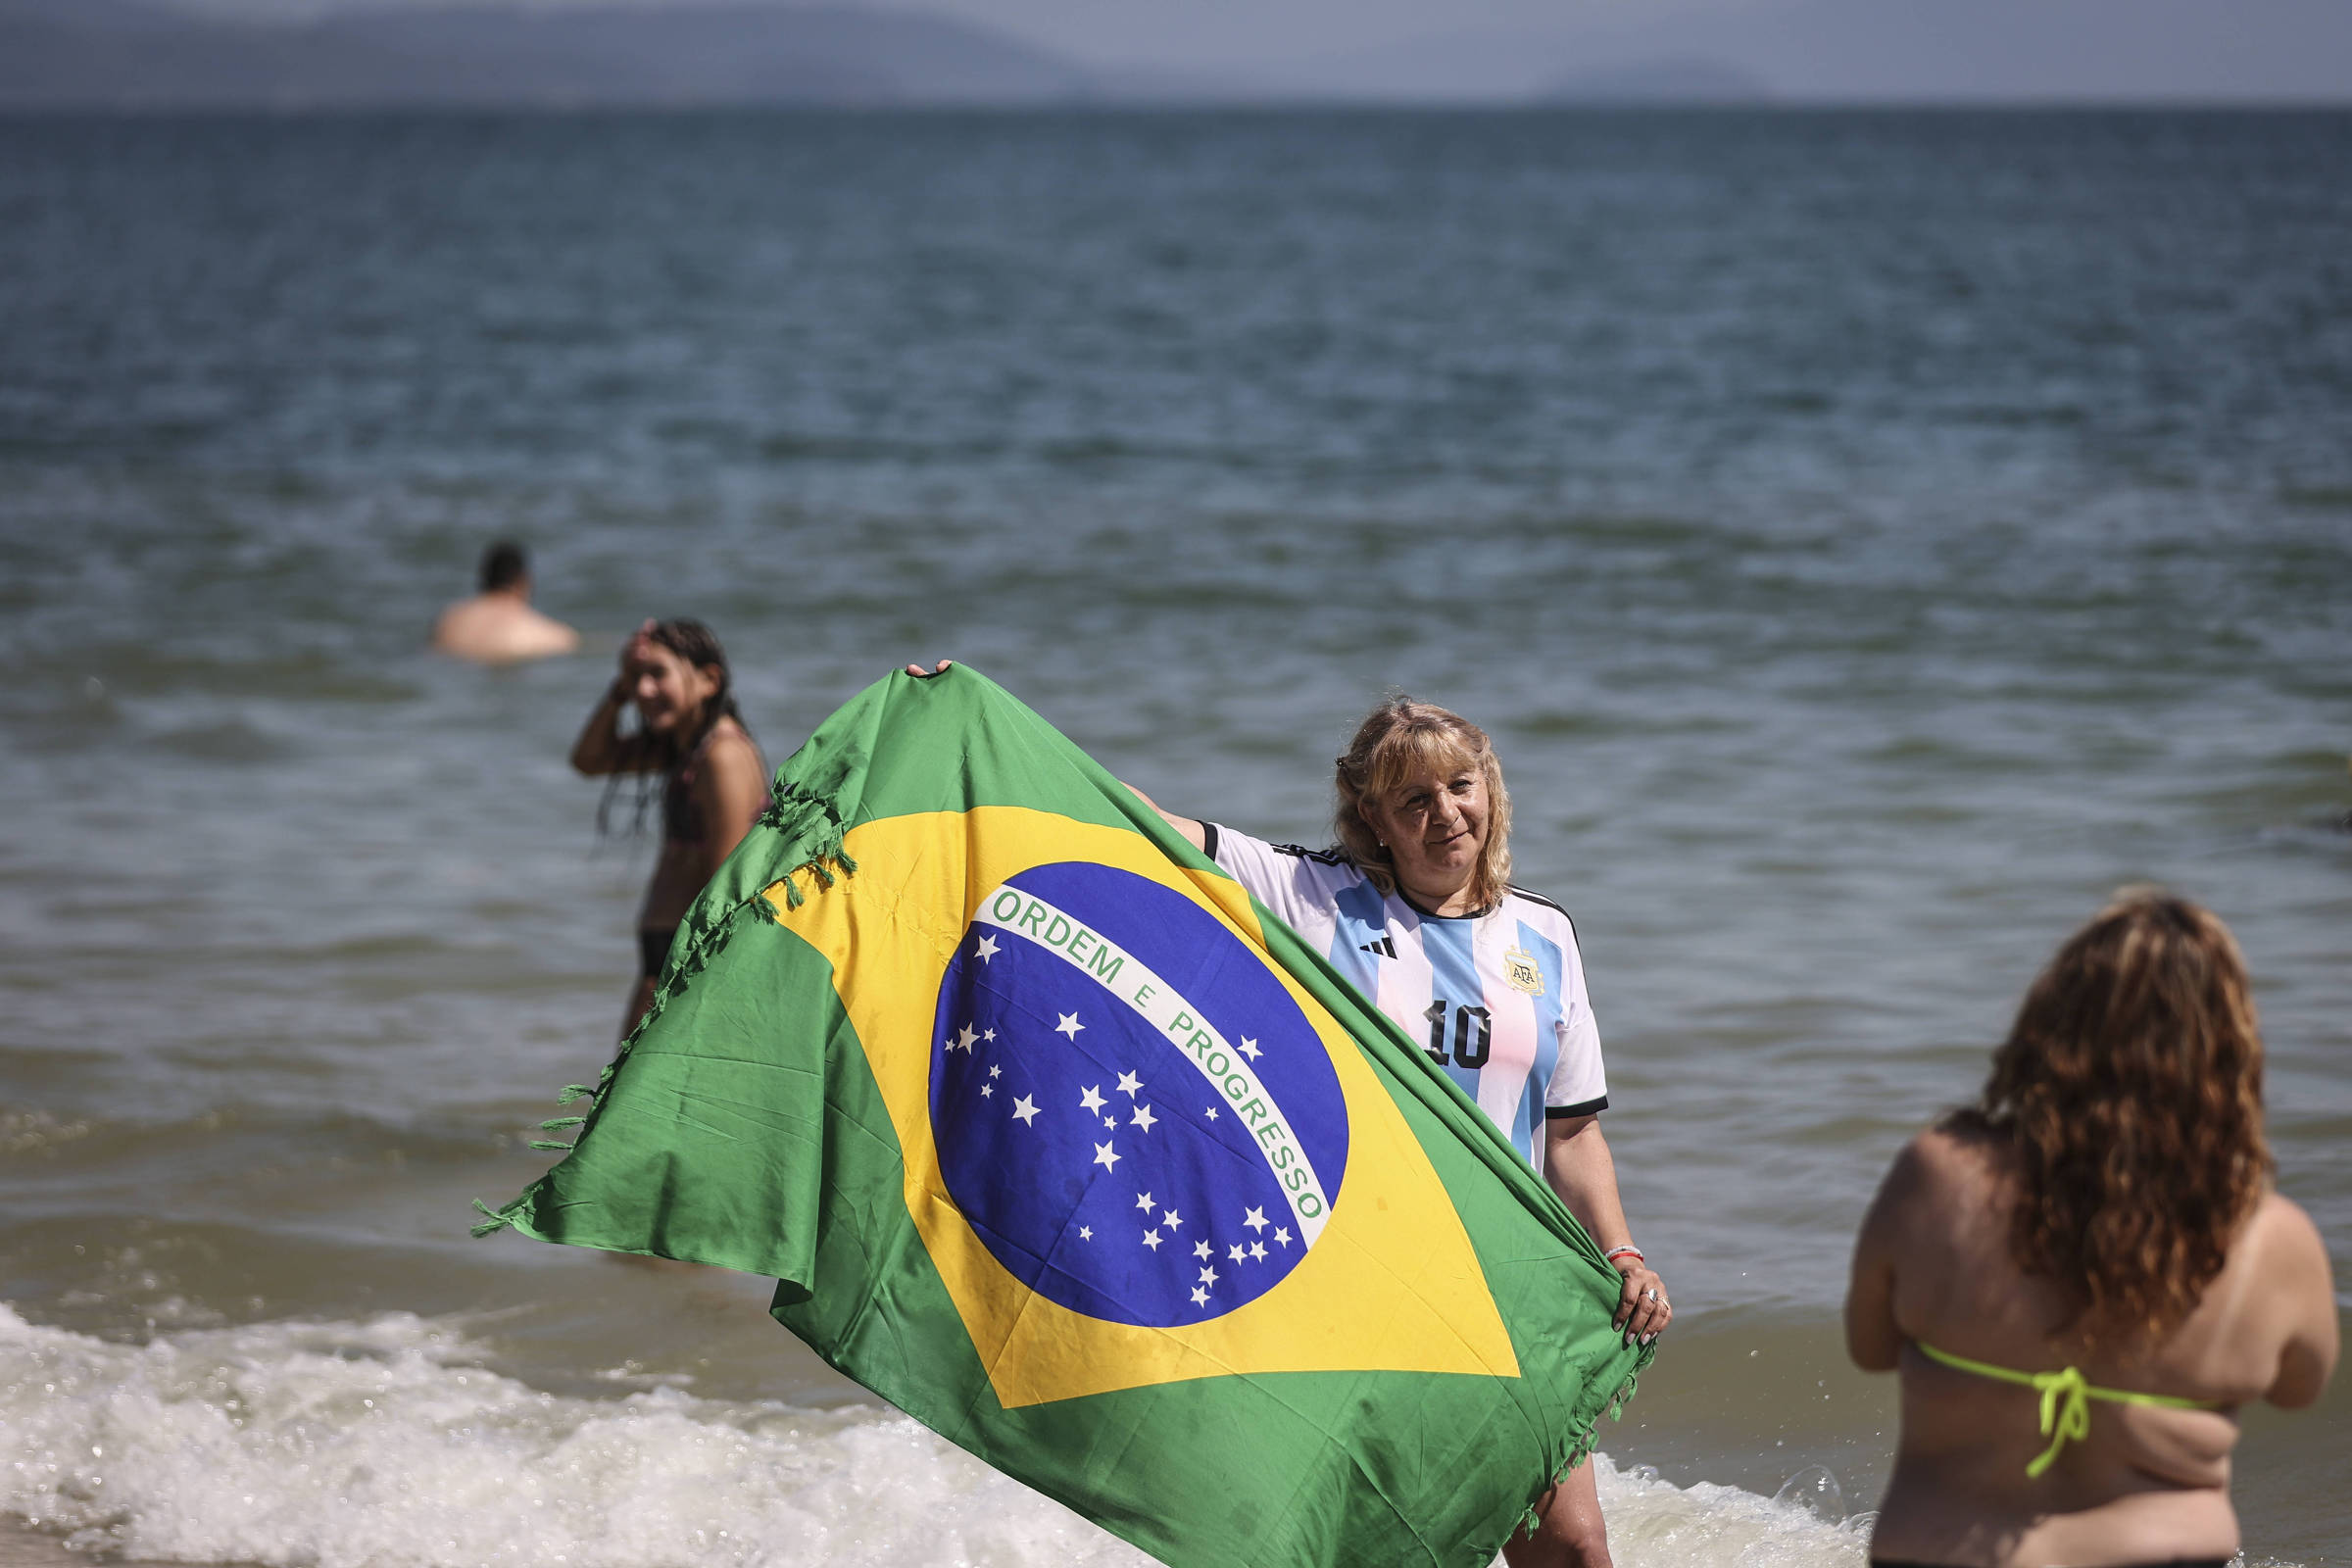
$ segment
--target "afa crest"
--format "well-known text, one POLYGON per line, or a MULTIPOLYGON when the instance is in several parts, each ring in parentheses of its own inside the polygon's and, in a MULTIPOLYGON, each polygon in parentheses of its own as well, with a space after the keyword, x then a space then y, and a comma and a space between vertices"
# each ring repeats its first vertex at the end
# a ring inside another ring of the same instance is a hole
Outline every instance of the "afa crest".
POLYGON ((1503 956, 1508 984, 1515 990, 1530 996, 1542 996, 1545 989, 1542 972, 1535 957, 1520 948, 1512 947, 1503 956))

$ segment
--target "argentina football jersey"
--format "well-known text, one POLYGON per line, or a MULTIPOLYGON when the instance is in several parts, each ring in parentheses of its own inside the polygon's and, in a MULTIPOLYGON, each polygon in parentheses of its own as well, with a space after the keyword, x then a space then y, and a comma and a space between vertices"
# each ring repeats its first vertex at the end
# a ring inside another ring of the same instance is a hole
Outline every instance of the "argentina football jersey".
POLYGON ((1399 896, 1383 893, 1343 856, 1269 843, 1204 822, 1205 848, 1211 858, 1306 941, 1405 1031, 1502 1130, 1533 1165, 1542 1168, 1545 1119, 1595 1113, 1608 1105, 1601 1054, 1572 922, 1557 905, 1513 887, 1492 910, 1458 919, 1425 914, 1399 896))

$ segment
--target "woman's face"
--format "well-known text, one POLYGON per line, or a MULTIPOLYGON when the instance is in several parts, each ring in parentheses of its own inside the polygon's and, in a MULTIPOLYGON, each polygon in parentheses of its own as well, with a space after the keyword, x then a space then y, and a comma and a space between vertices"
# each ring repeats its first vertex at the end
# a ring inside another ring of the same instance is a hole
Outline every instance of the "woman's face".
POLYGON ((1410 774, 1383 796, 1365 803, 1366 820, 1391 853, 1399 883, 1427 907, 1435 908, 1467 887, 1479 862, 1490 827, 1490 807, 1483 771, 1474 765, 1449 768, 1426 767, 1410 774))
POLYGON ((719 684, 715 669, 693 664, 681 655, 651 638, 640 636, 633 641, 628 661, 629 688, 645 731, 655 734, 672 734, 698 717, 705 704, 716 693, 719 684))

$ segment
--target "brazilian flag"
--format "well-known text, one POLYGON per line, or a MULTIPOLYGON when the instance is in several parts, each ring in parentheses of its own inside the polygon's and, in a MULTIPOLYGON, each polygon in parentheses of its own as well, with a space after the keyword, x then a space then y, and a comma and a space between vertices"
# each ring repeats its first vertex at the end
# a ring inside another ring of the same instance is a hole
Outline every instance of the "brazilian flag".
POLYGON ((654 1006, 597 1084, 569 1154, 488 1222, 548 1241, 713 1264, 777 1278, 772 1314, 840 1370, 971 1452, 1174 1566, 1484 1564, 1627 1395, 1647 1355, 1611 1331, 1619 1276, 1486 1116, 1383 1015, 1121 784, 1027 708, 968 666, 926 680, 894 673, 837 711, 779 771, 773 806, 703 896, 672 949, 654 1006))

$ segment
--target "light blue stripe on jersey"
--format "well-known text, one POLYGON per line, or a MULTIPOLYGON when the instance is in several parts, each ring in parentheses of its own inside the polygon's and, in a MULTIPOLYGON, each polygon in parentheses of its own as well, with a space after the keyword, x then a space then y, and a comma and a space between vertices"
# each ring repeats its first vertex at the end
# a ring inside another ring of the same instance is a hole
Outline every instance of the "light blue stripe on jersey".
POLYGON ((1379 943, 1386 934, 1387 915, 1383 899, 1377 888, 1365 880, 1339 890, 1333 900, 1338 913, 1329 957, 1333 965, 1368 998, 1377 1000, 1379 994, 1378 973, 1379 955, 1362 951, 1363 945, 1379 943))
POLYGON ((1543 980, 1543 993, 1533 998, 1536 1027, 1536 1054, 1513 1123, 1512 1136, 1540 1166, 1545 1111, 1544 1095, 1556 1066, 1559 1047, 1559 1026, 1564 1015, 1565 1001, 1562 949, 1522 921, 1517 922, 1519 947, 1534 958, 1543 980))
MULTIPOLYGON (((1463 1007, 1486 1009, 1484 986, 1478 974, 1474 949, 1476 921, 1422 918, 1419 929, 1424 953, 1432 966, 1433 1004, 1444 1004, 1444 1014, 1428 1023, 1431 1033, 1423 1038, 1446 1051, 1445 1070, 1474 1102, 1479 1099, 1480 1068, 1460 1065, 1455 1056, 1456 1040, 1474 1049, 1479 1036, 1479 1018, 1462 1016, 1463 1007)), ((1514 1125, 1505 1128, 1525 1157, 1532 1147, 1524 1130, 1514 1125)))

